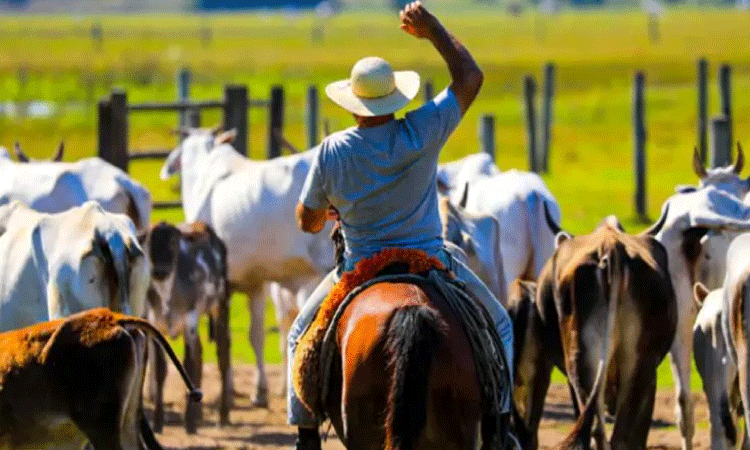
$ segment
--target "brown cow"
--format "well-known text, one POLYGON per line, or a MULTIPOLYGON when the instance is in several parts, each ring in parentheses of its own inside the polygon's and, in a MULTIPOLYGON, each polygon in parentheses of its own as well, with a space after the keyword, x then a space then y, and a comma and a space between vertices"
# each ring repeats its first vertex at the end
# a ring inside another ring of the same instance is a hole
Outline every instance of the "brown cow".
MULTIPOLYGON (((183 365, 192 379, 200 389, 202 376, 202 347, 198 332, 198 320, 204 314, 209 314, 217 346, 217 358, 221 374, 222 388, 219 411, 220 425, 228 425, 232 396, 232 386, 230 360, 229 311, 227 287, 226 247, 207 223, 199 222, 177 226, 162 222, 151 227, 147 233, 138 237, 151 261, 152 279, 148 292, 149 318, 157 327, 174 338, 181 334, 184 338, 185 348, 183 365)), ((166 363, 160 353, 155 356, 152 373, 151 394, 155 407, 153 422, 154 430, 161 431, 164 419, 163 388, 166 376, 166 363)), ((200 405, 187 402, 185 414, 185 425, 187 433, 194 433, 201 420, 200 405)))
MULTIPOLYGON (((604 428, 605 406, 615 420, 610 442, 612 450, 645 448, 653 407, 656 385, 656 370, 671 346, 676 331, 677 305, 668 270, 666 249, 651 236, 632 236, 624 233, 614 217, 606 219, 591 235, 572 237, 566 233, 547 215, 548 225, 557 236, 555 252, 546 265, 539 280, 534 306, 522 301, 514 310, 517 342, 540 340, 544 345, 544 352, 527 342, 517 351, 516 372, 516 421, 526 426, 531 437, 526 440, 525 448, 536 448, 536 433, 553 365, 561 368, 573 386, 574 400, 582 412, 574 429, 562 444, 561 449, 589 448, 592 424, 598 449, 608 448, 604 428), (536 336, 530 336, 519 328, 519 317, 523 317, 536 336)), ((518 305, 518 298, 531 298, 527 291, 533 287, 526 284, 520 293, 516 292, 511 296, 518 305)))
POLYGON ((0 334, 0 448, 27 449, 80 449, 88 441, 95 450, 140 450, 140 438, 150 450, 161 449, 142 413, 141 399, 147 336, 159 343, 177 367, 189 389, 191 400, 200 401, 201 393, 195 389, 164 337, 145 320, 116 313, 101 307, 67 317, 0 334))

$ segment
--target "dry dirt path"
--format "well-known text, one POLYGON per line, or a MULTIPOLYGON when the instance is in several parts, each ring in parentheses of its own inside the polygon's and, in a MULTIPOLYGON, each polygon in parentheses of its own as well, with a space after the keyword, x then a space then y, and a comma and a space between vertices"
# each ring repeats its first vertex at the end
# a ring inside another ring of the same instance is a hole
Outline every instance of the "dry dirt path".
MULTIPOLYGON (((260 409, 251 407, 251 395, 254 383, 254 366, 244 365, 234 367, 235 389, 238 393, 231 416, 232 425, 222 429, 216 428, 219 387, 218 371, 215 364, 207 364, 204 370, 204 422, 196 435, 186 435, 182 423, 185 390, 174 369, 170 367, 165 398, 167 413, 164 431, 156 436, 166 449, 214 450, 219 449, 258 449, 271 450, 292 448, 296 430, 286 424, 285 402, 277 395, 273 395, 269 409, 260 409)), ((551 449, 562 440, 572 424, 572 413, 567 386, 560 384, 551 385, 540 430, 539 442, 542 449, 551 449)), ((672 390, 659 390, 657 394, 653 425, 649 436, 648 447, 656 449, 679 449, 679 434, 674 425, 674 394, 672 390)), ((707 426, 707 407, 702 393, 694 393, 695 402, 696 434, 694 441, 696 450, 709 448, 709 438, 707 426)), ((281 383, 279 366, 269 366, 269 379, 272 393, 278 393, 281 383)), ((326 450, 339 450, 344 449, 331 429, 328 440, 322 447, 326 450)), ((151 407, 146 402, 147 415, 151 413, 151 407)))

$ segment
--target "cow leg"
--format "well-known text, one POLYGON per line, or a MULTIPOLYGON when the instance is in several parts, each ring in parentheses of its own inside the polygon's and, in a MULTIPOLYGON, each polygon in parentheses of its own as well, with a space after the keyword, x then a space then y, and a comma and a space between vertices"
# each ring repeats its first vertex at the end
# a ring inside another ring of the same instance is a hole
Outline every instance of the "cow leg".
POLYGON ((254 406, 264 408, 268 406, 268 384, 264 358, 265 331, 264 327, 265 301, 263 294, 262 286, 258 285, 246 292, 248 296, 249 307, 251 315, 251 324, 249 332, 250 341, 256 357, 257 374, 256 393, 254 401, 254 406))
POLYGON ((149 340, 149 354, 151 362, 151 371, 150 393, 151 399, 154 404, 153 427, 153 431, 159 433, 162 431, 164 423, 164 407, 163 398, 164 386, 167 374, 166 360, 163 351, 151 340, 149 340))
MULTIPOLYGON (((197 327, 198 325, 197 311, 190 311, 187 315, 186 326, 184 335, 185 351, 183 365, 187 372, 188 376, 197 388, 201 388, 202 376, 202 347, 197 327)), ((190 401, 188 393, 186 394, 185 429, 188 434, 195 434, 199 423, 202 419, 202 408, 199 402, 190 401)))
POLYGON ((727 373, 730 369, 731 362, 724 363, 721 359, 728 359, 721 333, 716 333, 720 336, 714 348, 712 341, 712 334, 697 327, 694 331, 693 340, 694 353, 697 371, 703 382, 703 388, 708 402, 711 440, 711 450, 726 450, 734 447, 737 440, 736 429, 730 407, 729 390, 733 386, 726 380, 734 374, 727 373))
POLYGON ((232 394, 233 389, 232 384, 230 345, 229 312, 229 294, 224 298, 219 300, 218 310, 213 321, 215 327, 214 332, 214 336, 216 343, 218 365, 221 378, 221 394, 219 410, 219 426, 226 426, 230 424, 229 417, 229 412, 232 406, 233 399, 232 394))
POLYGON ((693 409, 690 385, 691 365, 690 367, 692 345, 691 332, 691 327, 681 327, 679 322, 674 342, 670 351, 670 357, 676 393, 677 402, 675 411, 678 427, 681 433, 683 450, 691 450, 694 432, 693 409))
POLYGON ((614 425, 611 437, 611 450, 645 449, 651 422, 655 398, 656 386, 656 365, 643 361, 637 361, 628 372, 621 374, 620 379, 622 383, 618 397, 614 420, 614 425))

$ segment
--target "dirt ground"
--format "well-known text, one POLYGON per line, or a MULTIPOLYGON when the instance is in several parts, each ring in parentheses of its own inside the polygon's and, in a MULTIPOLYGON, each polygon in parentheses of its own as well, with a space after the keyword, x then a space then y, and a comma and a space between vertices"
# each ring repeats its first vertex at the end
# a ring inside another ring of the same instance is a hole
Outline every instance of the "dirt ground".
MULTIPOLYGON (((251 404, 254 382, 254 366, 243 365, 233 367, 237 396, 230 417, 232 425, 221 429, 216 426, 218 419, 218 396, 220 386, 216 364, 209 364, 204 367, 203 391, 204 395, 204 422, 195 435, 187 435, 184 430, 182 416, 184 409, 185 388, 173 367, 170 368, 165 399, 167 411, 164 432, 156 436, 166 449, 214 450, 219 449, 258 449, 271 450, 292 448, 295 437, 295 429, 287 425, 285 402, 278 394, 281 383, 279 366, 269 366, 269 379, 273 395, 269 409, 252 408, 251 404)), ((539 435, 540 448, 552 448, 563 439, 572 424, 572 412, 567 385, 557 384, 551 386, 539 435)), ((680 449, 679 433, 674 425, 674 392, 670 390, 660 390, 657 395, 652 428, 649 436, 648 447, 655 449, 680 449)), ((696 428, 694 443, 695 449, 707 449, 710 443, 707 425, 707 406, 702 392, 694 392, 696 428)), ((327 450, 342 450, 342 446, 331 429, 323 448, 327 450)), ((146 413, 150 416, 152 410, 146 402, 146 413)))

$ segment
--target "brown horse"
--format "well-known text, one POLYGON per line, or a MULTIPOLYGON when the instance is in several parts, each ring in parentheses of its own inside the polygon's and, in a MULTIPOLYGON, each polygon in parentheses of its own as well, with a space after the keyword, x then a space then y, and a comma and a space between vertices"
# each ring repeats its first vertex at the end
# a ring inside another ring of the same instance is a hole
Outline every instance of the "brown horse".
POLYGON ((495 422, 487 416, 470 343, 461 322, 452 313, 444 298, 428 285, 382 282, 365 289, 347 306, 338 322, 335 339, 337 350, 331 369, 329 394, 324 403, 325 411, 345 447, 358 450, 467 449, 488 448, 495 429, 495 422))

